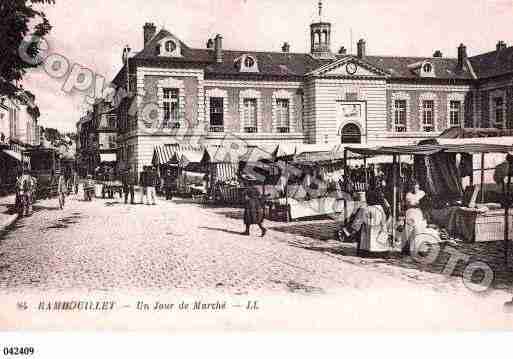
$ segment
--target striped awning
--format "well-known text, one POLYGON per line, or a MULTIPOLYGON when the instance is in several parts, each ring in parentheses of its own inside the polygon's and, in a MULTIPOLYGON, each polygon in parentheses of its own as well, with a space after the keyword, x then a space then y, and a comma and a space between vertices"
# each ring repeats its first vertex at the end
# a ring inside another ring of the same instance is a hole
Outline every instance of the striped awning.
POLYGON ((152 163, 156 166, 161 165, 174 164, 178 164, 179 160, 173 147, 169 145, 162 146, 156 146, 154 149, 154 153, 152 163))
POLYGON ((233 163, 228 163, 211 163, 210 168, 211 178, 213 183, 220 181, 227 181, 237 179, 238 175, 238 165, 233 163))
POLYGON ((188 145, 183 146, 175 144, 168 144, 170 145, 156 146, 154 149, 154 153, 152 161, 153 165, 158 165, 179 164, 184 167, 191 163, 202 163, 205 156, 205 149, 201 147, 187 146, 188 145))

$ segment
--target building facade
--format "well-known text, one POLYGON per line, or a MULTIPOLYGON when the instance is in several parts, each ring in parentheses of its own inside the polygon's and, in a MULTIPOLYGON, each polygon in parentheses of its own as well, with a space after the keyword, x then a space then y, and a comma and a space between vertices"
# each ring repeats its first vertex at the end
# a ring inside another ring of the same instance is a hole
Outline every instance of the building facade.
POLYGON ((331 23, 320 21, 310 25, 310 53, 291 53, 289 43, 284 43, 280 52, 265 52, 224 50, 221 35, 208 40, 204 49, 190 48, 179 38, 165 29, 158 30, 149 22, 143 28, 144 48, 135 54, 127 47, 123 54, 123 66, 113 81, 122 95, 114 101, 118 119, 118 158, 122 167, 141 171, 142 167, 151 163, 155 146, 178 143, 221 145, 232 138, 250 145, 266 146, 311 144, 328 145, 363 143, 367 144, 410 143, 426 138, 435 137, 449 127, 484 127, 513 128, 513 48, 500 41, 493 51, 470 58, 463 43, 455 49, 456 57, 447 59, 438 51, 427 57, 401 57, 375 56, 367 53, 365 40, 357 41, 357 54, 350 54, 342 47, 337 53, 331 50, 331 23))
POLYGON ((102 165, 108 165, 113 168, 117 168, 117 138, 118 134, 117 115, 117 109, 114 108, 111 102, 102 99, 98 101, 93 105, 93 109, 85 114, 77 124, 77 133, 76 152, 78 155, 78 165, 81 175, 92 174, 102 165))
POLYGON ((22 151, 32 148, 40 144, 38 120, 39 114, 39 110, 34 103, 35 97, 31 94, 27 92, 19 92, 16 99, 11 99, 6 96, 0 96, 0 193, 8 193, 12 190, 21 166, 22 156, 22 151))

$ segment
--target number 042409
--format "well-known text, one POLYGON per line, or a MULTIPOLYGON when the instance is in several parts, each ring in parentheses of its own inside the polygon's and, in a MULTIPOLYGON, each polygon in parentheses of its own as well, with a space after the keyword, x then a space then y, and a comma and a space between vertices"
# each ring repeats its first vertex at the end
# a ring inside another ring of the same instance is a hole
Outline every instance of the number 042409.
POLYGON ((32 355, 36 352, 35 351, 33 347, 18 347, 12 346, 14 347, 4 347, 3 350, 3 355, 6 356, 27 356, 32 355))

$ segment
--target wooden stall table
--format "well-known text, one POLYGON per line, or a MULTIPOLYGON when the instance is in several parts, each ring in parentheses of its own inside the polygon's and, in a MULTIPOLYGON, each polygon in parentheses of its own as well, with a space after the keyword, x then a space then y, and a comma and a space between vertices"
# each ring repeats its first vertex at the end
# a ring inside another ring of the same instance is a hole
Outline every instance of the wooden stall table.
MULTIPOLYGON (((442 227, 446 228, 451 235, 458 236, 463 240, 470 242, 477 242, 500 241, 504 240, 504 224, 505 213, 504 209, 489 209, 483 205, 477 208, 459 207, 452 207, 441 209, 433 209, 431 212, 434 223, 442 227)), ((510 223, 509 228, 509 235, 513 237, 513 214, 509 213, 509 219, 510 223)))

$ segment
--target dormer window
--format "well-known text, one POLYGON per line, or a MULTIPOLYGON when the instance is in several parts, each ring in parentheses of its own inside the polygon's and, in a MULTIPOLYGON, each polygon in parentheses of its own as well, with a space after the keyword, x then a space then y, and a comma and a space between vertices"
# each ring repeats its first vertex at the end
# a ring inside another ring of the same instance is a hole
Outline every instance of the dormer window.
POLYGON ((241 56, 235 60, 235 67, 241 72, 259 72, 258 66, 257 62, 255 58, 249 55, 243 55, 241 56))
POLYGON ((420 69, 420 76, 423 77, 435 77, 434 68, 432 63, 427 61, 424 61, 421 66, 420 69))
POLYGON ((181 48, 179 40, 170 36, 159 41, 156 45, 156 51, 158 56, 171 57, 180 57, 181 55, 181 48))
POLYGON ((175 51, 176 49, 176 45, 174 41, 173 41, 170 40, 165 42, 165 46, 166 52, 171 53, 175 51))
POLYGON ((426 61, 421 61, 414 63, 408 65, 408 67, 412 72, 414 74, 420 77, 435 77, 435 69, 433 63, 429 61, 425 60, 426 61))
POLYGON ((254 62, 253 58, 249 57, 249 56, 245 58, 244 62, 244 66, 247 68, 252 68, 255 64, 255 60, 254 62))

